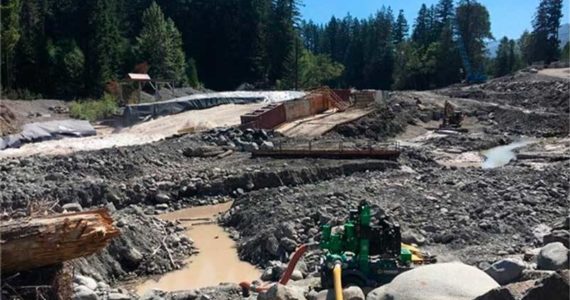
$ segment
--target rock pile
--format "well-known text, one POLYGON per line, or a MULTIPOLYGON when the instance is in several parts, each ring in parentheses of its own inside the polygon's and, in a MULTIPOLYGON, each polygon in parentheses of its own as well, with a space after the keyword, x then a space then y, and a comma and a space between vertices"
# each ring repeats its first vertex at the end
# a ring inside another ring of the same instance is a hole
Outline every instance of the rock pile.
POLYGON ((146 215, 141 207, 133 205, 112 214, 116 225, 121 232, 120 236, 114 239, 108 247, 98 254, 89 257, 77 259, 74 263, 76 273, 88 275, 99 281, 110 283, 143 275, 161 274, 181 267, 188 256, 196 251, 191 240, 184 235, 184 226, 168 221, 163 221, 154 217, 146 215))
POLYGON ((202 135, 203 140, 214 144, 218 146, 226 147, 230 149, 236 149, 240 151, 249 151, 263 149, 272 149, 274 145, 271 139, 275 137, 276 133, 270 130, 248 128, 243 130, 242 129, 230 127, 231 128, 222 128, 210 130, 202 135))

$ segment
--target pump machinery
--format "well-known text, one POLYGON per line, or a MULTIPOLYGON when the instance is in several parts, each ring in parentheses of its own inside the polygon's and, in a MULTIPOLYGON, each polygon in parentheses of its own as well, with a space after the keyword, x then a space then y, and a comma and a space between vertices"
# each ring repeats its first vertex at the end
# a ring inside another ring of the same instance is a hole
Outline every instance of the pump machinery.
MULTIPOLYGON (((322 226, 320 243, 304 244, 299 247, 292 256, 288 266, 278 283, 285 285, 288 282, 297 262, 308 249, 318 247, 321 251, 320 265, 321 289, 335 289, 335 300, 343 300, 342 291, 343 287, 351 286, 368 287, 377 287, 390 282, 394 277, 419 265, 435 263, 437 259, 428 253, 420 250, 412 245, 401 243, 400 226, 380 210, 373 216, 369 203, 363 199, 359 204, 357 208, 350 211, 347 221, 341 226, 333 226, 326 224, 322 226)), ((239 284, 245 297, 251 291, 264 294, 274 283, 255 283, 243 282, 239 284)))

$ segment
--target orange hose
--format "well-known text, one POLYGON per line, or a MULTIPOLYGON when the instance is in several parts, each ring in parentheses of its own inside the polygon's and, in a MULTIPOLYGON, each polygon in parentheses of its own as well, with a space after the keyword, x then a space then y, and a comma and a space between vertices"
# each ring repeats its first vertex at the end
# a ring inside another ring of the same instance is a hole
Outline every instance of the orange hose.
MULTIPOLYGON (((278 283, 283 285, 287 284, 294 270, 297 263, 304 253, 308 250, 309 246, 308 244, 303 244, 296 250, 285 271, 280 279, 278 283)), ((276 283, 263 283, 258 286, 254 286, 249 282, 242 282, 238 285, 244 290, 250 290, 258 293, 267 291, 271 287, 276 283)))
POLYGON ((307 244, 303 244, 297 249, 289 263, 287 268, 285 272, 279 281, 280 284, 285 285, 286 285, 290 278, 294 270, 296 265, 303 254, 307 251, 308 247, 308 245, 307 244))

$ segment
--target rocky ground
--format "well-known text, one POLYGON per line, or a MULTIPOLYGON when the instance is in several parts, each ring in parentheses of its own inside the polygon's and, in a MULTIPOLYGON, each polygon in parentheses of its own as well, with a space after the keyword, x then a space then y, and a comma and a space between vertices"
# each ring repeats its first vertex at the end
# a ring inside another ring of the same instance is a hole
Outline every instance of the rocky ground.
MULTIPOLYGON (((479 86, 456 87, 430 92, 393 92, 388 103, 380 103, 376 112, 357 121, 340 126, 324 137, 314 140, 315 145, 327 145, 342 142, 348 147, 366 147, 372 143, 400 141, 403 146, 400 161, 347 160, 251 158, 247 151, 281 145, 294 147, 307 144, 308 140, 283 138, 270 132, 228 128, 178 136, 147 145, 117 148, 53 157, 34 157, 0 160, 0 205, 3 219, 25 217, 31 204, 40 201, 53 203, 53 211, 106 206, 111 210, 122 235, 100 254, 74 261, 75 299, 128 299, 138 297, 120 286, 123 282, 180 268, 185 258, 197 252, 191 240, 183 236, 184 228, 177 223, 159 220, 156 216, 167 211, 234 200, 233 207, 219 219, 237 243, 240 258, 265 269, 263 280, 276 279, 293 251, 299 244, 320 240, 320 224, 340 224, 354 205, 364 198, 377 210, 390 214, 401 224, 405 241, 417 244, 439 256, 440 261, 461 261, 492 273, 491 266, 505 259, 518 259, 520 274, 499 283, 506 289, 513 282, 544 280, 556 282, 568 273, 522 275, 537 269, 553 270, 567 267, 567 252, 557 244, 539 254, 543 245, 568 241, 567 216, 570 162, 563 159, 520 160, 496 169, 440 164, 443 153, 454 157, 510 143, 523 137, 538 139, 537 143, 528 148, 535 152, 554 151, 558 156, 569 155, 568 131, 568 81, 532 74, 520 74, 510 78, 501 78, 479 86), (433 134, 445 100, 451 101, 466 113, 469 132, 457 134, 433 134)), ((176 293, 150 292, 143 299, 235 299, 241 297, 238 285, 228 285, 176 293)), ((318 253, 309 253, 296 274, 301 290, 292 291, 276 286, 271 293, 301 293, 301 297, 280 299, 320 299, 316 291, 309 291, 315 281, 318 253)), ((396 293, 396 284, 383 293, 396 293)), ((495 282, 489 289, 500 288, 495 282)), ((3 285, 3 293, 11 294, 3 285)))

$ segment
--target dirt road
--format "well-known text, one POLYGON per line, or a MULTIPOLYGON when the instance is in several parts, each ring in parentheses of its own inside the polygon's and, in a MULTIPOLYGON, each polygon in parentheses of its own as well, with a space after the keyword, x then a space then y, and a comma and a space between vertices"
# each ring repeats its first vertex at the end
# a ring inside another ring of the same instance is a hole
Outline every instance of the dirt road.
POLYGON ((566 79, 570 79, 570 68, 551 68, 549 69, 544 69, 539 71, 539 74, 566 79))

